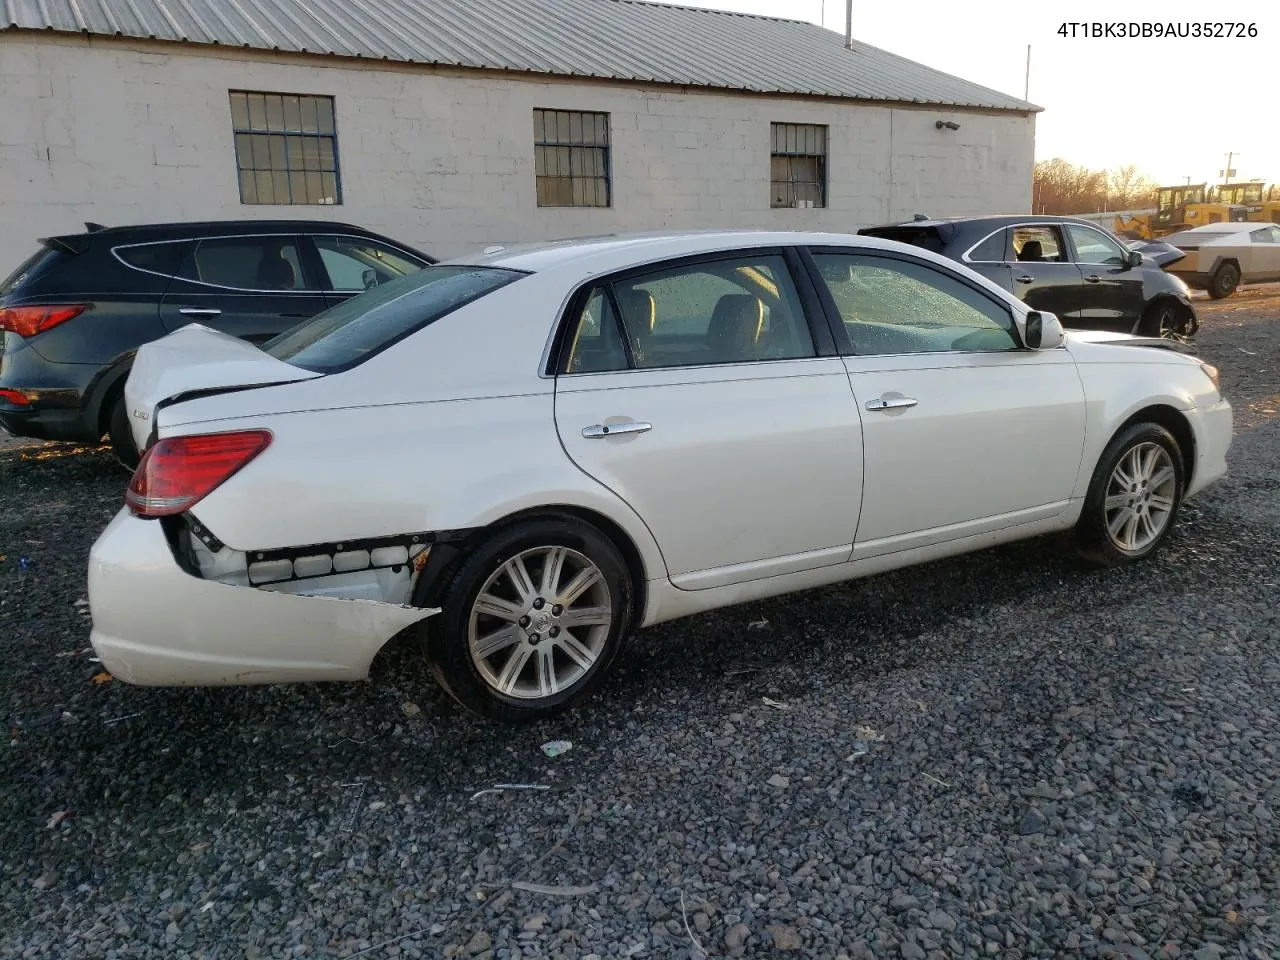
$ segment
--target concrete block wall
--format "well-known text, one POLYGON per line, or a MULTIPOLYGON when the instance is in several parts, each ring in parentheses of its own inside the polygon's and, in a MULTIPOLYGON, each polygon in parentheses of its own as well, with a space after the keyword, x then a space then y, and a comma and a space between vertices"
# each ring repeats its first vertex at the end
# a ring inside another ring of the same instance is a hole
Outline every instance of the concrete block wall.
POLYGON ((631 230, 732 227, 847 231, 921 212, 933 216, 1025 211, 1030 207, 1035 118, 1021 115, 913 108, 477 73, 62 35, 0 33, 0 275, 31 253, 37 237, 80 230, 85 220, 114 224, 193 219, 296 217, 353 221, 444 257, 489 245, 631 230), (334 96, 343 200, 339 206, 245 206, 239 202, 228 93, 232 89, 334 96), (540 208, 536 205, 532 113, 535 107, 610 112, 613 204, 611 208, 540 208), (828 124, 828 208, 770 209, 770 122, 828 124), (960 123, 958 131, 935 128, 939 118, 960 123))

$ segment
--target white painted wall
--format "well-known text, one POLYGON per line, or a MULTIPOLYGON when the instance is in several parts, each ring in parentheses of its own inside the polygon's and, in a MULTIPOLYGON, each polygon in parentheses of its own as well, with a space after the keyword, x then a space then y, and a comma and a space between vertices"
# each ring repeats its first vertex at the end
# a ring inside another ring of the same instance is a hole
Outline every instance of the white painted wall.
POLYGON ((378 230, 442 257, 484 245, 637 229, 731 227, 848 230, 921 212, 934 216, 1026 211, 1030 206, 1034 116, 870 106, 809 99, 739 95, 441 70, 75 36, 0 32, 0 276, 30 253, 37 237, 80 230, 85 220, 114 224, 186 219, 296 217, 346 220, 378 230), (231 88, 335 96, 344 203, 340 206, 243 206, 239 203, 228 92, 231 88), (614 207, 607 209, 537 208, 531 111, 536 107, 608 111, 611 115, 614 207), (829 208, 779 211, 769 207, 770 121, 829 124, 829 208), (938 118, 960 122, 959 131, 935 129, 938 118))

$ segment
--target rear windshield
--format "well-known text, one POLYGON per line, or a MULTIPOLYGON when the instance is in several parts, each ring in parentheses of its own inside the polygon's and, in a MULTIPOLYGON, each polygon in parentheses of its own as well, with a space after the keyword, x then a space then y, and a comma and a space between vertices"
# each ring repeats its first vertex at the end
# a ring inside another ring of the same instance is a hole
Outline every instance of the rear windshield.
POLYGON ((67 255, 46 247, 42 247, 27 259, 0 284, 0 296, 4 296, 15 290, 23 284, 35 278, 38 274, 46 271, 67 255))
POLYGON ((320 373, 334 373, 354 366, 452 311, 526 275, 526 273, 484 266, 432 266, 385 283, 323 312, 267 342, 262 349, 270 355, 298 367, 320 373))
POLYGON ((938 229, 934 227, 881 227, 879 228, 869 228, 858 231, 862 234, 909 244, 929 250, 936 253, 942 253, 945 245, 938 229))

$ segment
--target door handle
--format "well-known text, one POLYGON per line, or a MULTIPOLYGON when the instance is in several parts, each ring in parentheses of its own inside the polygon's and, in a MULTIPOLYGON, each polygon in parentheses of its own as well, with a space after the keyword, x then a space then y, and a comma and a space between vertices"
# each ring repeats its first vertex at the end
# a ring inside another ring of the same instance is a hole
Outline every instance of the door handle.
POLYGON ((217 308, 180 307, 178 312, 185 316, 208 317, 219 316, 223 312, 217 308))
POLYGON ((619 423, 606 425, 601 423, 582 428, 582 437, 588 439, 601 439, 617 435, 628 434, 636 434, 646 432, 652 429, 652 423, 637 421, 627 421, 619 423))
POLYGON ((1015 280, 1020 283, 1027 284, 1034 282, 1035 277, 1028 275, 1023 275, 1015 277, 1015 280))
POLYGON ((867 401, 865 405, 866 409, 870 411, 882 411, 894 409, 908 408, 916 406, 919 402, 916 398, 902 397, 888 399, 882 398, 878 398, 867 401))
POLYGON ((1101 276, 1094 274, 1085 277, 1086 281, 1090 283, 1097 283, 1101 281, 1101 276))

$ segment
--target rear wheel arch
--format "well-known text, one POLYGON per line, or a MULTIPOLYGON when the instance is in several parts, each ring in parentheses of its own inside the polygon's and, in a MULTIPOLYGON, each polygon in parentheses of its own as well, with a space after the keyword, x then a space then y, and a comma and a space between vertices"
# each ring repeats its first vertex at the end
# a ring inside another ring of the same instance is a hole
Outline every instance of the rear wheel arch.
POLYGON ((415 589, 413 601, 415 605, 430 606, 437 603, 449 584, 453 574, 471 553, 500 530, 524 522, 541 519, 571 519, 583 522, 595 528, 613 544, 622 555, 633 583, 633 602, 636 613, 634 624, 643 623, 647 600, 647 573, 639 548, 621 526, 600 512, 589 508, 570 505, 551 505, 524 509, 504 516, 485 526, 476 528, 461 539, 436 546, 432 552, 443 549, 444 558, 435 565, 429 561, 423 577, 415 589))

